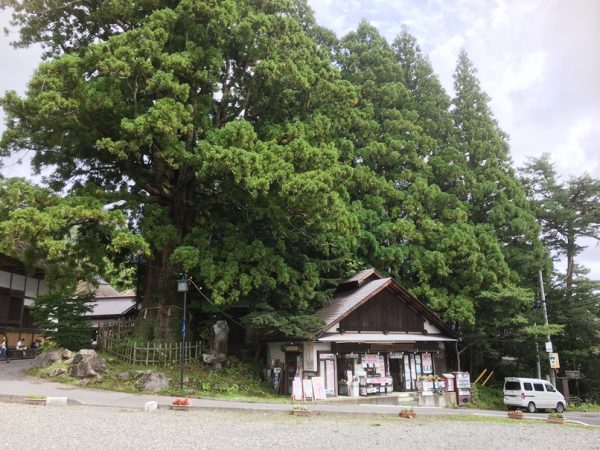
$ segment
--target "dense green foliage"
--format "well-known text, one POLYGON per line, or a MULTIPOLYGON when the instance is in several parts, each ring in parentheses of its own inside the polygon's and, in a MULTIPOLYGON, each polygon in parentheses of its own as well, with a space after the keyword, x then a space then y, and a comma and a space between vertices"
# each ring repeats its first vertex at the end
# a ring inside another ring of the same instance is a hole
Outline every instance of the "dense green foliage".
POLYGON ((77 291, 78 283, 84 280, 93 281, 97 274, 112 266, 108 260, 120 254, 138 250, 143 251, 146 247, 143 240, 131 233, 125 226, 125 217, 121 211, 108 211, 99 199, 84 192, 64 198, 21 179, 14 178, 9 180, 0 179, 0 252, 21 258, 31 270, 42 270, 50 288, 48 293, 38 296, 32 310, 36 324, 53 343, 75 351, 88 346, 92 333, 90 324, 80 318, 90 310, 89 303, 91 296, 77 291))
MULTIPOLYGON (((537 335, 531 312, 538 270, 550 271, 550 251, 560 249, 550 241, 546 251, 536 215, 554 210, 535 207, 511 166, 507 137, 497 124, 471 62, 463 51, 458 58, 453 99, 445 92, 413 36, 405 30, 390 44, 367 22, 341 38, 318 26, 304 0, 141 1, 134 4, 120 0, 72 2, 57 8, 55 1, 0 0, 0 5, 16 7, 15 23, 22 30, 18 45, 45 44, 48 57, 34 75, 23 98, 10 91, 0 100, 8 121, 0 147, 3 154, 30 149, 35 168, 54 167, 48 186, 67 192, 65 203, 84 198, 111 214, 122 213, 139 242, 124 234, 122 248, 138 247, 150 255, 141 272, 144 314, 137 331, 139 338, 176 338, 178 319, 165 306, 178 302, 174 281, 183 270, 192 276, 212 302, 223 308, 239 302, 251 308, 244 325, 258 332, 275 329, 287 335, 306 336, 320 325, 311 313, 325 304, 339 279, 369 265, 395 277, 461 333, 460 362, 469 370, 498 365, 504 356, 516 356, 532 366, 531 336, 537 335)), ((109 266, 96 266, 100 274, 111 273, 125 261, 126 253, 116 251, 109 266)), ((94 251, 109 255, 112 243, 92 238, 94 251)), ((594 302, 596 291, 588 287, 586 295, 594 302)))
POLYGON ((579 370, 586 376, 581 382, 581 388, 588 398, 598 401, 600 397, 600 378, 596 374, 600 373, 600 282, 590 279, 586 276, 589 271, 576 263, 576 257, 583 251, 582 238, 600 241, 600 180, 596 180, 586 175, 569 179, 565 182, 561 182, 547 154, 532 160, 521 170, 524 181, 529 189, 535 211, 542 224, 543 230, 543 239, 546 246, 553 251, 557 259, 561 258, 567 263, 564 272, 557 272, 553 274, 551 287, 548 292, 547 300, 551 321, 561 326, 561 331, 552 339, 560 354, 562 368, 579 370))

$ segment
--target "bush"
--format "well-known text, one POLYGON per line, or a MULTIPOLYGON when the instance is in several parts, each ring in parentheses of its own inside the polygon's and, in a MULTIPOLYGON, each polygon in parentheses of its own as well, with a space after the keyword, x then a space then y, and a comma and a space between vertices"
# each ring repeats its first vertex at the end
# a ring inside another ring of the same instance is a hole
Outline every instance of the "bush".
POLYGON ((506 408, 503 402, 503 393, 502 389, 494 387, 488 387, 481 385, 473 384, 471 393, 472 397, 471 406, 481 409, 488 409, 501 410, 506 408))

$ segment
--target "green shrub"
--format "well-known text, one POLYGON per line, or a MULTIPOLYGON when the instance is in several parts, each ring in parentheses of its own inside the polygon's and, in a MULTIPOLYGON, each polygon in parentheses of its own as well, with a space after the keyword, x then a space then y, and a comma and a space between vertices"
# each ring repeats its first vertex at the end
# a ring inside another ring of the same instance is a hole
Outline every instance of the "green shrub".
POLYGON ((501 388, 493 387, 488 387, 481 385, 474 384, 471 391, 472 397, 471 405, 476 408, 481 409, 491 409, 498 410, 505 409, 505 406, 503 402, 503 392, 501 388))

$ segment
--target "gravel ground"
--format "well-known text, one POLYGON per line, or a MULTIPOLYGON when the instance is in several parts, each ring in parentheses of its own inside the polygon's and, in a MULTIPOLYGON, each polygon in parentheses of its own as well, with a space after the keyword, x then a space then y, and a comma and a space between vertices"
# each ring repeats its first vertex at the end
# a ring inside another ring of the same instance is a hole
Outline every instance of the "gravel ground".
POLYGON ((233 448, 290 449, 374 448, 379 449, 545 449, 600 449, 600 429, 566 425, 476 419, 464 420, 437 418, 400 419, 393 417, 322 416, 296 417, 280 414, 250 412, 230 412, 199 410, 184 412, 160 410, 149 413, 133 410, 80 406, 50 407, 0 403, 0 448, 12 449, 121 449, 160 448, 229 449, 233 448))

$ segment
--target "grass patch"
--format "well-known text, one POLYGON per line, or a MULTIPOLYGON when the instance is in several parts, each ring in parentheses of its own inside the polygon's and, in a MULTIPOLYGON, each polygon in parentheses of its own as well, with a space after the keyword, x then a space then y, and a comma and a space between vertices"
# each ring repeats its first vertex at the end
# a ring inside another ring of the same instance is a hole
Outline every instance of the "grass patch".
POLYGON ((470 408, 496 410, 504 410, 506 407, 503 402, 503 391, 501 388, 493 387, 489 387, 481 385, 472 385, 472 401, 466 406, 470 408))
POLYGON ((569 405, 567 409, 568 411, 589 412, 600 412, 600 404, 591 402, 589 403, 582 403, 581 405, 577 406, 569 405))
MULTIPOLYGON (((179 390, 180 370, 180 365, 158 366, 132 365, 110 355, 100 354, 106 361, 109 371, 101 381, 86 385, 96 388, 129 393, 150 393, 139 389, 136 385, 136 379, 120 380, 117 375, 123 372, 147 371, 151 370, 162 373, 171 379, 171 387, 158 392, 159 395, 196 397, 206 397, 233 400, 271 402, 289 402, 288 396, 282 396, 275 394, 269 384, 261 380, 259 365, 230 358, 223 365, 223 369, 219 371, 214 371, 202 364, 187 364, 184 371, 184 388, 183 392, 179 390)), ((28 373, 33 376, 51 379, 55 381, 77 386, 87 383, 64 374, 53 377, 48 377, 48 372, 51 368, 43 369, 29 368, 28 373)))

